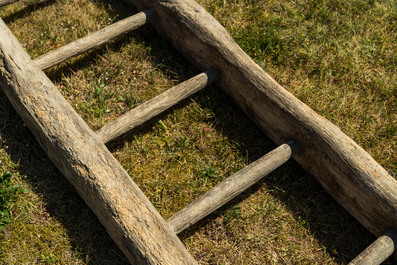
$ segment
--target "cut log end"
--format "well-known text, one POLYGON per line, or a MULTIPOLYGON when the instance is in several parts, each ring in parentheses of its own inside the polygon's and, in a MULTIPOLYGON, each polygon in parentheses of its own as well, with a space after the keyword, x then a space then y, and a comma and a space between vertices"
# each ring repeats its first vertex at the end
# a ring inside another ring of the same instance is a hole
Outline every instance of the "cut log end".
POLYGON ((375 241, 355 258, 354 260, 349 263, 349 265, 377 265, 383 262, 393 254, 393 252, 397 251, 397 232, 393 230, 390 230, 380 237, 375 241))

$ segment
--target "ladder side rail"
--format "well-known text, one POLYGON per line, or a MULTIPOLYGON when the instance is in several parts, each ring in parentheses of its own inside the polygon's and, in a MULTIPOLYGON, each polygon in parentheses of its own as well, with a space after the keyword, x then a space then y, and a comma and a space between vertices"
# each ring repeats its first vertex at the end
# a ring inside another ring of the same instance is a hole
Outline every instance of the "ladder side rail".
POLYGON ((38 141, 51 160, 69 181, 102 223, 110 235, 132 264, 197 264, 180 240, 139 188, 102 142, 98 140, 95 134, 75 111, 44 73, 40 70, 2 20, 0 18, 0 86, 16 110, 38 141))
POLYGON ((194 0, 169 0, 165 1, 153 0, 124 0, 133 4, 139 9, 152 9, 158 18, 151 23, 158 31, 166 34, 174 46, 178 50, 198 69, 216 68, 222 77, 216 84, 234 99, 237 104, 265 133, 269 138, 277 144, 281 144, 290 139, 296 139, 300 144, 302 152, 294 156, 295 160, 323 186, 325 190, 365 227, 376 236, 380 236, 390 229, 397 230, 397 181, 362 148, 334 124, 318 114, 291 94, 273 79, 244 52, 226 31, 222 25, 194 0))

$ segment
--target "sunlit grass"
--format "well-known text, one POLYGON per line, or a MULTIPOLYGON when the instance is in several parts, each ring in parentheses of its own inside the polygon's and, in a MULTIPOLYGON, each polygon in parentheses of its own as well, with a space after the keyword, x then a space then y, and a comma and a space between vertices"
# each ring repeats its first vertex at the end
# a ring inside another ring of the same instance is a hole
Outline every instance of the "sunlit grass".
MULTIPOLYGON (((372 2, 360 1, 212 1, 200 0, 201 4, 221 22, 245 51, 283 86, 322 115, 329 119, 360 144, 380 163, 394 175, 396 171, 396 36, 396 7, 393 1, 372 2)), ((180 238, 196 259, 205 264, 332 264, 347 263, 374 238, 342 209, 296 163, 290 162, 228 205, 181 234, 180 238)), ((168 218, 220 181, 271 150, 274 146, 217 87, 209 87, 171 110, 110 144, 109 148, 162 215, 168 218)), ((0 264, 125 264, 126 260, 88 208, 58 171, 52 165, 3 95, 1 95, 0 156, 2 173, 7 170, 16 173, 17 179, 27 190, 16 203, 12 212, 12 223, 8 225, 1 243, 4 251, 0 256, 0 264)), ((95 130, 137 105, 196 74, 196 70, 177 54, 168 43, 148 26, 95 51, 71 60, 46 72, 63 95, 90 126, 95 130)), ((117 2, 65 0, 61 1, 26 1, 1 8, 0 14, 33 58, 133 13, 129 7, 117 2)))
POLYGON ((397 9, 395 1, 210 1, 198 1, 212 12, 217 19, 229 30, 236 41, 250 56, 281 84, 309 106, 333 122, 362 146, 378 161, 388 169, 397 172, 396 133, 397 58, 396 47, 397 35, 396 31, 397 9))

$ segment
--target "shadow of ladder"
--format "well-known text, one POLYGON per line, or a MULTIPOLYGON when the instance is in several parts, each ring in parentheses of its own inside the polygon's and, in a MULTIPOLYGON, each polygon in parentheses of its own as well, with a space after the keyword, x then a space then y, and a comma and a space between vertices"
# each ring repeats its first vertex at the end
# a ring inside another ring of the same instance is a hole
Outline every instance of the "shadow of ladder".
MULTIPOLYGON (((211 189, 166 221, 164 227, 159 230, 168 236, 170 229, 173 233, 174 241, 179 242, 176 235, 210 214, 228 202, 290 159, 299 149, 299 142, 290 140, 229 177, 211 189)), ((207 86, 213 84, 221 77, 216 69, 210 69, 172 88, 140 105, 112 121, 97 131, 92 133, 97 140, 105 144, 141 125, 207 86)), ((90 50, 94 49, 120 36, 145 25, 155 18, 154 12, 147 10, 119 21, 87 36, 70 43, 30 61, 30 66, 37 71, 43 71, 90 50)), ((380 264, 390 256, 395 251, 397 243, 397 235, 395 231, 389 231, 379 238, 349 264, 380 264)), ((146 246, 131 242, 133 250, 129 250, 130 246, 126 246, 124 241, 129 235, 120 238, 110 232, 111 236, 127 257, 131 263, 155 263, 162 260, 161 252, 147 254, 137 258, 136 253, 146 253, 152 251, 146 246)), ((173 262, 196 263, 180 242, 177 247, 182 254, 174 253, 174 249, 162 249, 169 252, 166 256, 177 256, 173 262)), ((123 230, 122 227, 112 227, 113 223, 107 222, 99 218, 108 231, 123 230)), ((0 0, 0 7, 18 1, 16 0, 0 0)), ((12 36, 5 24, 1 21, 2 31, 12 36)), ((80 194, 86 202, 96 199, 80 194)), ((164 222, 157 212, 151 213, 154 218, 160 218, 160 222, 164 222)), ((142 241, 147 240, 144 234, 136 235, 142 241)), ((19 42, 15 39, 10 41, 16 43, 22 48, 19 42)), ((168 244, 160 242, 163 248, 168 244)), ((156 211, 153 206, 149 211, 156 211)), ((23 118, 27 115, 19 113, 23 118)), ((33 121, 25 121, 28 125, 33 121)), ((26 80, 26 82, 33 82, 33 80, 26 80)), ((96 185, 94 182, 87 185, 96 185)), ((31 78, 25 76, 25 80, 31 78)), ((52 161, 59 167, 58 163, 52 161)), ((66 175, 61 167, 61 171, 66 175)))

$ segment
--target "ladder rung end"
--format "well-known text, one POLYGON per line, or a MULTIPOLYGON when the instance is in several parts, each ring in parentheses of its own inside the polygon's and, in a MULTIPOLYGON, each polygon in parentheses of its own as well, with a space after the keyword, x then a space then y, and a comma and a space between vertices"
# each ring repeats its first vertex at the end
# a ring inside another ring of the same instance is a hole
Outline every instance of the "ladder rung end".
POLYGON ((214 82, 218 77, 219 75, 217 70, 211 69, 175 86, 159 95, 149 100, 107 124, 96 132, 98 137, 105 143, 107 143, 138 126, 158 115, 195 93, 214 82))
POLYGON ((278 147, 269 153, 229 177, 208 191, 196 200, 167 220, 168 224, 174 229, 175 233, 179 233, 203 218, 219 208, 228 202, 284 163, 295 154, 300 145, 293 141, 288 141, 288 142, 278 147))
POLYGON ((0 0, 0 7, 1 7, 12 4, 13 3, 20 1, 18 0, 0 0))
POLYGON ((40 56, 33 60, 40 69, 44 70, 77 56, 83 53, 98 47, 106 43, 111 41, 120 36, 138 28, 148 23, 153 19, 154 15, 153 11, 147 10, 126 18, 86 36, 47 53, 40 56))
POLYGON ((376 240, 362 252, 352 261, 348 265, 375 265, 380 264, 393 254, 393 252, 397 250, 397 232, 393 230, 390 230, 376 240))

